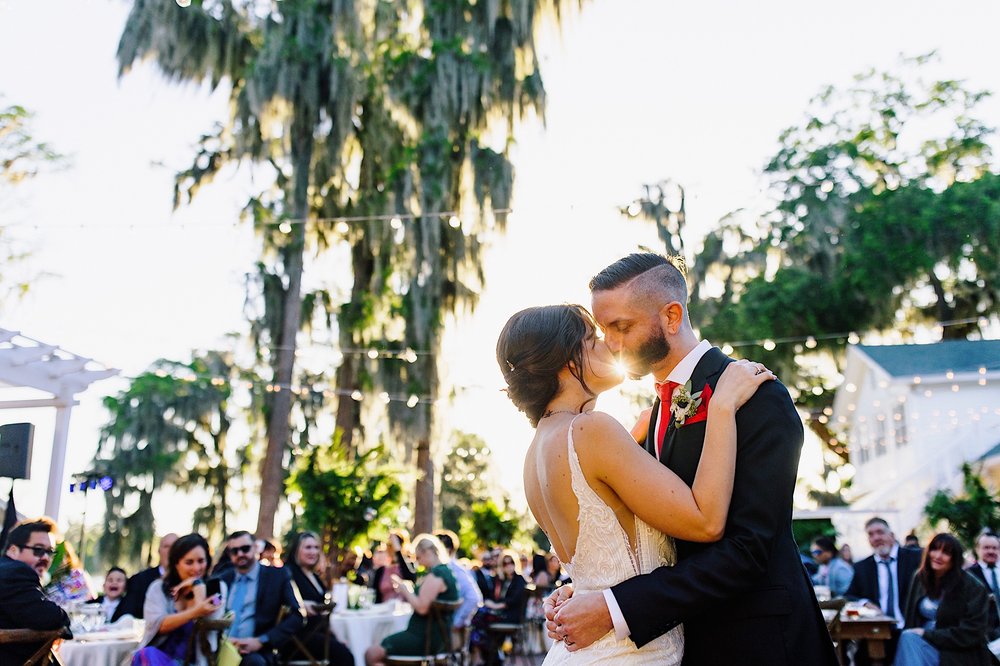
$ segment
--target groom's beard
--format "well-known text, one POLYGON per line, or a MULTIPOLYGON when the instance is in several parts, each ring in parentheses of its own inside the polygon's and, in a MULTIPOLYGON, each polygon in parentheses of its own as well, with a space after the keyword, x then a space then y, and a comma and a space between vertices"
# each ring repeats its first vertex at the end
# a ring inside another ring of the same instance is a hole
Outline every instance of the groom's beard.
POLYGON ((634 353, 624 353, 625 360, 630 378, 637 379, 650 374, 652 365, 667 357, 670 352, 670 346, 661 329, 657 328, 635 349, 634 353))

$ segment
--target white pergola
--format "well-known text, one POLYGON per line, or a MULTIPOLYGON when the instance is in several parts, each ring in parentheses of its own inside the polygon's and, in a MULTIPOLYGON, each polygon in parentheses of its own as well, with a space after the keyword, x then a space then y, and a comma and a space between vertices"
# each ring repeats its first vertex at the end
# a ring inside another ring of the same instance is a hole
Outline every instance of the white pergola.
POLYGON ((31 388, 48 394, 52 397, 32 399, 0 400, 0 409, 14 409, 54 407, 56 412, 52 451, 45 505, 45 514, 58 521, 64 477, 70 414, 73 406, 77 405, 76 395, 87 389, 92 383, 118 374, 118 370, 106 367, 90 359, 24 336, 19 332, 0 328, 0 386, 31 388))

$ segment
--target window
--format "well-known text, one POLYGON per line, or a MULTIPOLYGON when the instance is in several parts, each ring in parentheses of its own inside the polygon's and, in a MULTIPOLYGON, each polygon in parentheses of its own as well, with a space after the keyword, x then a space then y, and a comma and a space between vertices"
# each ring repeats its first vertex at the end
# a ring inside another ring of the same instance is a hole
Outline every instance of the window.
POLYGON ((895 435, 895 443, 897 448, 901 448, 908 445, 908 436, 905 409, 904 405, 896 405, 893 410, 893 415, 895 435))

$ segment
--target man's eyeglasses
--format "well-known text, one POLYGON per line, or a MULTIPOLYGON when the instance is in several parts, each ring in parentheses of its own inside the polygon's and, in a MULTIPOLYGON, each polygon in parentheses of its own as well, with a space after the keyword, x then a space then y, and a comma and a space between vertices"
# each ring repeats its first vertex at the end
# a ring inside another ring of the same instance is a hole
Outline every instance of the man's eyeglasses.
POLYGON ((55 550, 46 546, 34 545, 16 544, 19 549, 23 550, 30 549, 36 558, 40 558, 44 556, 51 557, 55 554, 55 550))
POLYGON ((813 556, 818 556, 823 554, 824 551, 820 549, 814 549, 810 551, 813 556))
POLYGON ((242 546, 231 547, 229 550, 230 555, 247 554, 253 549, 253 545, 244 545, 242 546))

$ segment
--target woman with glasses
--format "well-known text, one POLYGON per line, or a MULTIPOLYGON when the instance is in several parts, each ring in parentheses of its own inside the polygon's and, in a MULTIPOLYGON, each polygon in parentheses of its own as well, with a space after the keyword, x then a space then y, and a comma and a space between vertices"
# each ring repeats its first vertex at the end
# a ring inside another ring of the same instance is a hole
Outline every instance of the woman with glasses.
POLYGON ((439 653, 445 648, 445 640, 449 640, 454 612, 443 613, 439 623, 431 617, 431 608, 435 601, 458 601, 460 597, 456 580, 447 564, 448 553, 439 539, 429 534, 421 534, 414 539, 414 552, 417 562, 427 573, 415 589, 410 589, 410 582, 396 575, 391 578, 397 594, 412 607, 413 613, 405 630, 388 636, 382 640, 381 645, 373 646, 368 649, 365 656, 368 666, 380 666, 388 656, 416 656, 425 655, 428 632, 430 630, 430 650, 433 655, 439 653))
POLYGON ((199 666, 208 664, 206 655, 201 654, 196 642, 191 641, 196 620, 207 617, 218 620, 225 613, 226 584, 220 580, 218 593, 209 594, 204 578, 211 558, 210 546, 200 534, 188 534, 176 540, 169 552, 166 573, 162 579, 153 582, 148 589, 144 604, 145 633, 140 648, 132 657, 132 666, 174 666, 179 663, 192 663, 199 666), (193 645, 194 655, 188 655, 188 645, 193 645))
POLYGON ((905 627, 898 644, 894 666, 987 666, 992 663, 992 657, 986 646, 989 593, 985 586, 962 568, 964 552, 961 543, 951 534, 941 533, 933 538, 925 551, 921 566, 913 577, 904 611, 905 627))
POLYGON ((842 597, 846 592, 854 576, 853 567, 842 559, 833 540, 827 537, 819 537, 812 542, 811 553, 820 570, 813 577, 813 585, 823 585, 829 587, 832 597, 842 597))

